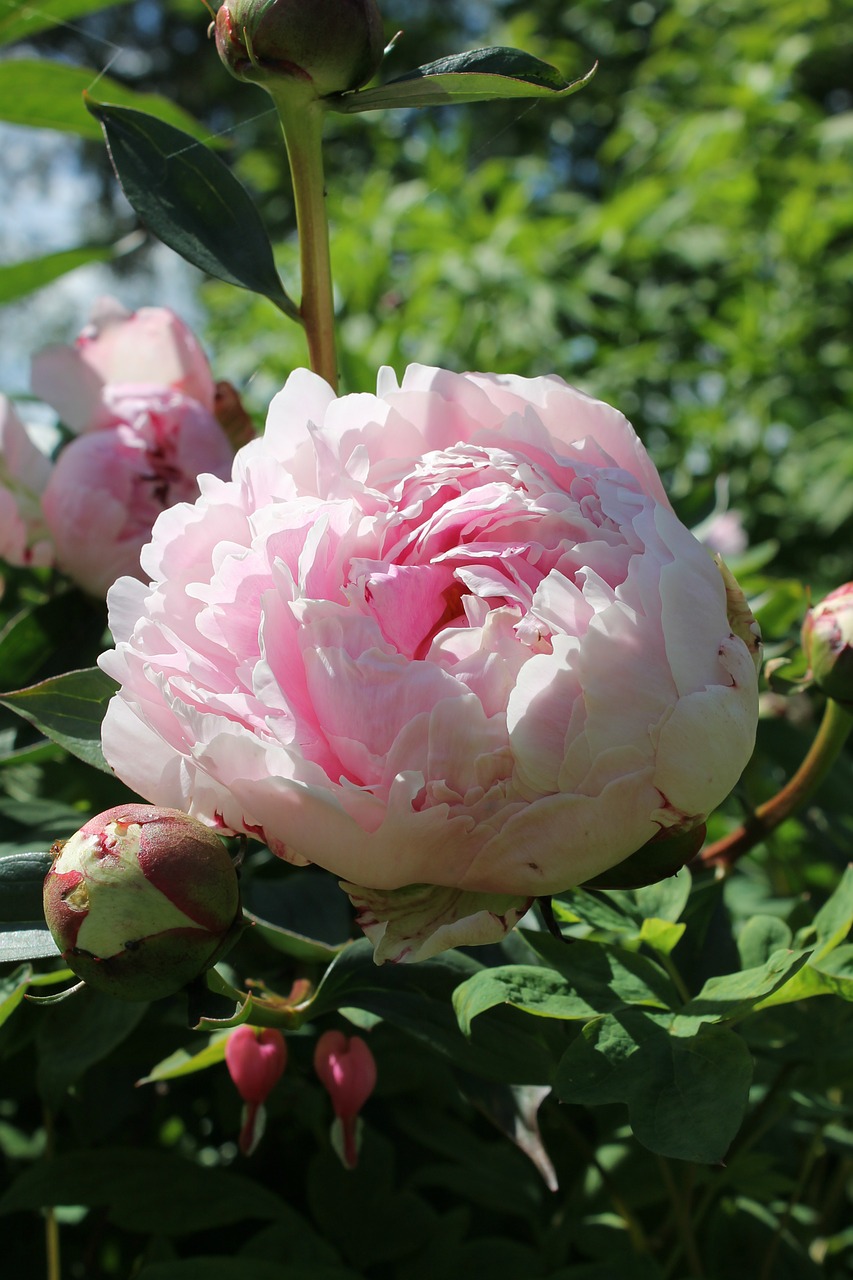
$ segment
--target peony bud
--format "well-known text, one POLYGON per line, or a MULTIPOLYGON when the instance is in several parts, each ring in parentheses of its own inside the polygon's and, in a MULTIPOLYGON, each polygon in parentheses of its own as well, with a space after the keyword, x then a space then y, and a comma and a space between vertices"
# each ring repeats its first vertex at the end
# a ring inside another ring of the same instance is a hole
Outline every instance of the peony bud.
POLYGON ((287 1062, 287 1051, 285 1039, 277 1029, 267 1028, 258 1033, 246 1023, 234 1029, 225 1047, 225 1061, 232 1080, 245 1104, 239 1146, 244 1155, 249 1155, 254 1150, 263 1130, 263 1104, 283 1073, 287 1062))
POLYGON ((211 830, 179 810, 131 803, 113 808, 88 821, 71 839, 54 845, 55 859, 44 885, 44 907, 48 926, 69 967, 90 985, 124 1000, 152 1000, 172 994, 213 965, 239 918, 239 895, 236 871, 223 843, 211 830))
POLYGON ((310 96, 319 97, 358 88, 371 78, 379 66, 384 47, 382 20, 375 0, 227 0, 216 14, 215 31, 217 48, 224 65, 236 78, 261 83, 288 80, 311 91, 310 96))
POLYGON ((802 629, 802 643, 814 682, 828 697, 848 707, 853 707, 853 583, 848 583, 831 592, 826 598, 808 611, 802 629))
POLYGON ((345 1165, 351 1169, 356 1167, 358 1151, 356 1122, 361 1109, 375 1088, 377 1073, 375 1059, 366 1042, 358 1036, 348 1037, 340 1031, 329 1030, 318 1039, 314 1055, 314 1065, 316 1072, 331 1098, 342 1138, 342 1152, 345 1165))

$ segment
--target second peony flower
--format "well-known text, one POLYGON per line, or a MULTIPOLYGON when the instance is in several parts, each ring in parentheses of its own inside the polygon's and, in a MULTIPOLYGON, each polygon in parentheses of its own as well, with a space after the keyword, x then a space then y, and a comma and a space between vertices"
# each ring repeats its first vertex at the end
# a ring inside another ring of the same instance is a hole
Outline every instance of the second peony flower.
POLYGON ((412 366, 399 384, 390 370, 380 372, 377 395, 336 396, 318 376, 297 370, 271 405, 264 437, 239 450, 230 481, 203 476, 201 498, 162 513, 141 562, 151 584, 121 578, 108 596, 115 648, 100 665, 122 685, 103 722, 104 754, 121 778, 154 803, 182 808, 213 827, 257 836, 289 863, 316 863, 341 877, 381 961, 422 959, 448 947, 499 940, 536 897, 566 890, 615 866, 655 837, 692 830, 730 793, 752 751, 757 719, 757 630, 735 582, 675 516, 642 443, 621 413, 552 377, 525 379, 412 366))

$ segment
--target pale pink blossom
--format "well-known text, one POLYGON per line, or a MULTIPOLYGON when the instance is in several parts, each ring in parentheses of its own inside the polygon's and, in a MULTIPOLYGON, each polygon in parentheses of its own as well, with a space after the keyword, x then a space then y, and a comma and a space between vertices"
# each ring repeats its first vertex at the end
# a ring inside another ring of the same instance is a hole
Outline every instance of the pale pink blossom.
POLYGON ((105 298, 95 308, 90 323, 72 345, 55 344, 37 353, 32 362, 31 383, 34 393, 53 407, 66 427, 77 434, 115 425, 115 416, 106 390, 118 383, 166 387, 196 401, 210 413, 214 405, 214 384, 207 358, 193 333, 172 310, 147 306, 131 314, 114 299, 105 298))
POLYGON ((38 449, 8 399, 0 394, 0 559, 17 566, 42 566, 52 564, 53 547, 40 505, 40 496, 50 477, 51 463, 47 456, 38 449))
POLYGON ((177 502, 192 501, 199 493, 198 476, 206 471, 224 478, 229 474, 234 453, 217 421, 200 403, 168 388, 120 386, 105 389, 105 403, 115 425, 74 438, 59 455, 42 498, 43 512, 56 546, 56 564, 89 593, 102 597, 115 579, 124 574, 142 576, 139 560, 141 547, 149 540, 153 523, 162 511, 177 502))
POLYGON ((558 379, 451 373, 414 365, 400 384, 384 369, 377 394, 337 397, 318 376, 297 370, 271 405, 265 436, 239 450, 229 482, 203 476, 199 501, 163 512, 141 560, 151 585, 124 578, 109 593, 110 623, 117 646, 100 663, 122 685, 103 722, 104 753, 120 777, 148 800, 184 809, 214 826, 256 835, 292 864, 317 863, 344 879, 380 960, 419 959, 452 945, 498 940, 536 897, 565 890, 621 862, 658 833, 696 826, 730 792, 751 753, 757 720, 756 642, 748 612, 729 610, 721 569, 674 515, 650 459, 624 416, 558 379))

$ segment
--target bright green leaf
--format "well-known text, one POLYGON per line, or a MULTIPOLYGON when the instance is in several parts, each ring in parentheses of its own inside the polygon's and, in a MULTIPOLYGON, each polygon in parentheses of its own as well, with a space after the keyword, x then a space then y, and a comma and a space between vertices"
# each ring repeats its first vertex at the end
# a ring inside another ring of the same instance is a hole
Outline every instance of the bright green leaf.
POLYGON ((111 6, 116 0, 40 0, 36 6, 29 0, 6 0, 0 14, 0 45, 31 37, 38 32, 60 24, 81 18, 85 15, 111 6))
POLYGON ((69 132, 97 141, 102 136, 98 124, 85 109, 82 95, 96 84, 98 94, 116 106, 131 107, 164 121, 198 139, 208 139, 209 131, 189 114, 166 99, 154 94, 139 94, 106 76, 100 75, 90 69, 41 59, 9 59, 0 64, 0 118, 14 124, 69 132))
POLYGON ((741 1018, 767 997, 783 988, 808 963, 811 952, 780 950, 773 954, 764 966, 739 972, 713 977, 706 982, 698 995, 682 1008, 680 1015, 686 1020, 717 1023, 741 1018))
POLYGON ((680 940, 687 926, 683 923, 675 923, 653 917, 644 919, 640 932, 640 940, 661 955, 666 956, 670 955, 680 940))
POLYGON ((185 1076, 221 1063, 224 1059, 226 1047, 230 1031, 214 1033, 205 1047, 194 1054, 182 1049, 177 1050, 152 1068, 148 1074, 136 1083, 141 1085, 185 1076))

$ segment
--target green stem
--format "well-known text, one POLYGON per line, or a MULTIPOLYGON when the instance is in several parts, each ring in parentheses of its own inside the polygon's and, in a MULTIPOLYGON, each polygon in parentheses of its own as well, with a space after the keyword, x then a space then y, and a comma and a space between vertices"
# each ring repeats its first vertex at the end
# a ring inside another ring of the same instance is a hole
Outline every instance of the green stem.
POLYGON ((714 865, 729 866, 759 843, 783 821, 799 808, 811 797, 828 773, 840 752, 853 726, 853 715, 834 700, 828 700, 819 730, 803 762, 790 780, 776 795, 756 809, 754 814, 738 829, 705 848, 695 860, 697 865, 714 865))
MULTIPOLYGON (((45 1212, 46 1280, 61 1280, 60 1244, 59 1227, 53 1206, 47 1206, 45 1212)), ((46 1136, 46 1146, 45 1153, 48 1160, 53 1157, 55 1150, 55 1136, 53 1114, 45 1107, 43 1113, 43 1120, 46 1136)))
POLYGON ((689 1204, 690 1188, 688 1184, 684 1197, 677 1185, 669 1161, 665 1158, 658 1155, 657 1159, 663 1182, 670 1199, 678 1232, 679 1243, 670 1260, 664 1275, 671 1276, 679 1257, 683 1254, 694 1278, 701 1280, 705 1273, 703 1269, 696 1242, 689 1204))
POLYGON ((306 332, 311 368, 337 390, 338 381, 335 343, 333 294, 322 148, 322 127, 325 108, 320 100, 312 97, 298 98, 289 90, 273 96, 284 136, 293 184, 302 279, 301 315, 306 332))

